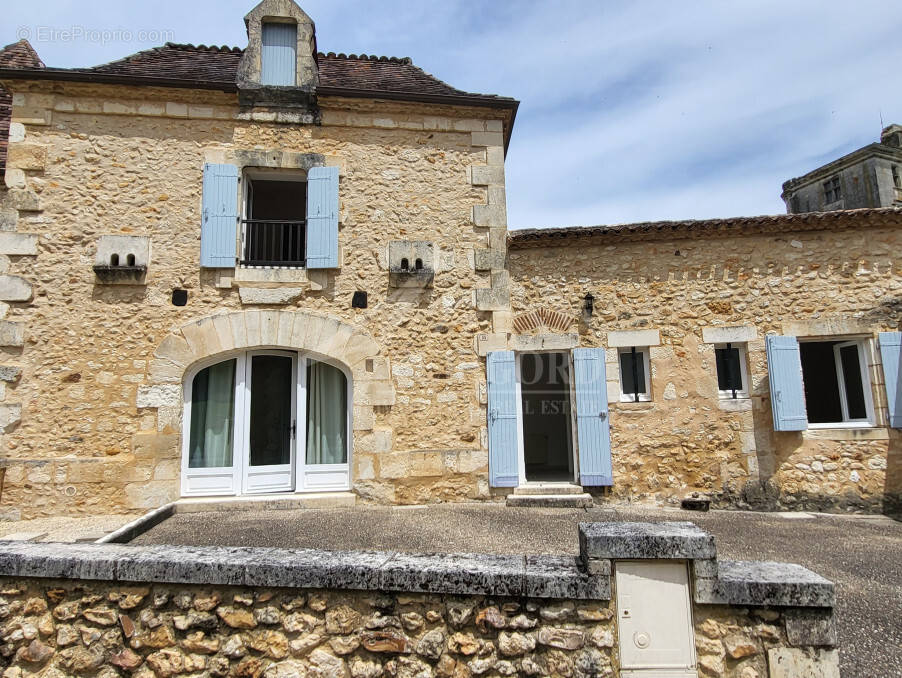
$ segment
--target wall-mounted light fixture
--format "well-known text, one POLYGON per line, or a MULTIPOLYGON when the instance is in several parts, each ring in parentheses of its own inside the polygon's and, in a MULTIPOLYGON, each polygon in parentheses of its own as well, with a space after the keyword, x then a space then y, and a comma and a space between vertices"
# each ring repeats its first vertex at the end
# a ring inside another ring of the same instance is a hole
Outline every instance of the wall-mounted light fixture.
POLYGON ((583 310, 586 315, 590 317, 592 316, 594 308, 594 297, 591 292, 587 292, 583 299, 583 310))

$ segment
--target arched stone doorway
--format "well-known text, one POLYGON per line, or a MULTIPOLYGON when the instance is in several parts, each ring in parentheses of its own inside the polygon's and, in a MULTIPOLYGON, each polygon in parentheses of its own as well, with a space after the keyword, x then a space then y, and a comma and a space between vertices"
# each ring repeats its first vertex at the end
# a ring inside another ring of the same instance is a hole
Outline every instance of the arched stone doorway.
POLYGON ((379 345, 362 329, 336 318, 300 311, 249 311, 212 315, 187 324, 165 337, 153 355, 148 384, 139 389, 137 407, 146 409, 180 407, 181 467, 179 495, 213 495, 284 491, 319 491, 349 489, 353 483, 353 432, 372 429, 373 407, 394 404, 394 393, 387 359, 379 355, 379 345))

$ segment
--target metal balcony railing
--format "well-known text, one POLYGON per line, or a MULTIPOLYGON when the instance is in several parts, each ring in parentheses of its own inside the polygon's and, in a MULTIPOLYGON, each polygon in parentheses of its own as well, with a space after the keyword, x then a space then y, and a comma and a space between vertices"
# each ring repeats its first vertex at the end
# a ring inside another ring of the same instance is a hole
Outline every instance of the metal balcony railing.
POLYGON ((306 224, 305 220, 294 221, 244 219, 242 223, 244 245, 240 264, 247 266, 277 266, 300 267, 305 266, 305 231, 306 224))

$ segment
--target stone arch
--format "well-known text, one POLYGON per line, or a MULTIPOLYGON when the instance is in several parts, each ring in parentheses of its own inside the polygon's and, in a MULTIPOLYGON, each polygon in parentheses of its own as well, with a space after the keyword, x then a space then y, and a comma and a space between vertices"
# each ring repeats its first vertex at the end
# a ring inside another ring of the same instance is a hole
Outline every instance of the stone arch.
POLYGON ((554 333, 565 332, 576 319, 566 314, 546 308, 541 308, 516 316, 513 321, 513 327, 519 334, 550 332, 554 333))
POLYGON ((353 383, 353 405, 355 409, 355 431, 372 429, 373 407, 394 405, 395 397, 388 358, 379 355, 381 346, 361 328, 336 318, 302 311, 274 310, 246 310, 220 313, 186 323, 166 336, 155 350, 146 384, 138 389, 136 406, 143 408, 180 407, 182 380, 187 370, 200 361, 241 349, 276 348, 311 352, 342 363, 350 370, 353 383))

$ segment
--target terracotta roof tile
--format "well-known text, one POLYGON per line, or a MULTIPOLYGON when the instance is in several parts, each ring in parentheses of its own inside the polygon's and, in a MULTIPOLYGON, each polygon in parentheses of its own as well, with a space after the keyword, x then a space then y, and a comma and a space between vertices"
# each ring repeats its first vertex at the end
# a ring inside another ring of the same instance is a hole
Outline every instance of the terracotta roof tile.
MULTIPOLYGON (((27 40, 23 39, 6 46, 0 52, 0 68, 25 68, 29 69, 44 68, 44 64, 27 40)), ((6 166, 9 130, 11 118, 12 98, 8 91, 0 85, 0 179, 2 179, 6 166)))
POLYGON ((22 39, 17 42, 6 46, 0 51, 0 67, 5 68, 45 68, 44 64, 38 56, 36 52, 27 40, 22 39))
MULTIPOLYGON (((98 74, 128 78, 152 78, 219 86, 225 89, 234 89, 237 69, 243 50, 236 47, 167 43, 162 46, 142 51, 119 60, 89 68, 73 69, 45 69, 50 73, 91 75, 98 74)), ((319 90, 328 95, 332 89, 347 94, 352 91, 445 96, 490 100, 513 101, 506 98, 462 91, 451 86, 414 65, 410 58, 404 58, 336 53, 317 53, 320 76, 319 90)), ((0 61, 0 68, 30 69, 43 66, 26 65, 16 62, 6 66, 0 61)))
POLYGON ((902 208, 874 208, 867 209, 742 217, 702 220, 664 221, 612 225, 512 230, 508 237, 509 246, 513 249, 537 247, 563 247, 605 242, 621 239, 652 240, 688 238, 703 235, 707 237, 722 235, 726 236, 743 234, 852 228, 867 226, 887 226, 902 227, 902 208))

